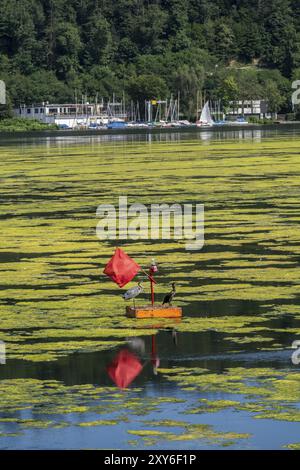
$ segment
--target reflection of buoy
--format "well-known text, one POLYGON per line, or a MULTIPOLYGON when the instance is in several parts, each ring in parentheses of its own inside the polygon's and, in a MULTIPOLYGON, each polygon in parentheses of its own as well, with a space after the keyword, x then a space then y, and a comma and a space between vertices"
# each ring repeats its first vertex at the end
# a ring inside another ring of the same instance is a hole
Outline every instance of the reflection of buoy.
POLYGON ((123 388, 127 388, 134 379, 139 375, 143 368, 143 367, 139 359, 132 353, 126 349, 122 349, 113 360, 107 368, 107 372, 110 377, 118 387, 123 388))
POLYGON ((178 344, 177 332, 173 327, 172 332, 172 337, 174 345, 177 346, 178 344))
POLYGON ((145 352, 145 341, 141 338, 136 337, 132 338, 127 338, 127 341, 130 348, 140 353, 140 354, 144 354, 145 352))
POLYGON ((160 364, 160 360, 157 354, 156 343, 156 339, 155 335, 152 335, 152 341, 151 358, 151 362, 153 367, 153 371, 154 375, 156 375, 158 374, 157 369, 159 368, 160 364))

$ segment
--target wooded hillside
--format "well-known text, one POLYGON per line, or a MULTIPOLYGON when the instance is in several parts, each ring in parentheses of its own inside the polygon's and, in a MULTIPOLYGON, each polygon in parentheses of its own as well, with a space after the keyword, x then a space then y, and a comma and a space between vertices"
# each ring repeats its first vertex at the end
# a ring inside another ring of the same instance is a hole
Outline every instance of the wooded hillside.
POLYGON ((192 114, 197 90, 206 89, 209 97, 225 101, 238 98, 268 98, 273 110, 288 110, 291 92, 291 78, 300 78, 300 0, 97 0, 0 0, 0 78, 6 80, 11 104, 28 103, 47 100, 60 102, 73 101, 75 90, 80 97, 82 92, 90 98, 95 95, 109 97, 113 92, 120 95, 125 91, 127 98, 133 100, 165 96, 180 91, 182 105, 187 115, 192 114))

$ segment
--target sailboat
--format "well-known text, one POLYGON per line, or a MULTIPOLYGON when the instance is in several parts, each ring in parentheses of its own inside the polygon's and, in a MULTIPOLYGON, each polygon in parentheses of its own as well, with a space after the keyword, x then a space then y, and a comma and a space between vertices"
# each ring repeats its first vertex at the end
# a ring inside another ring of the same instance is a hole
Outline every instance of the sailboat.
POLYGON ((196 121, 197 128, 198 127, 212 127, 214 124, 214 122, 211 116, 209 105, 209 102, 207 101, 204 106, 201 113, 200 119, 196 121))

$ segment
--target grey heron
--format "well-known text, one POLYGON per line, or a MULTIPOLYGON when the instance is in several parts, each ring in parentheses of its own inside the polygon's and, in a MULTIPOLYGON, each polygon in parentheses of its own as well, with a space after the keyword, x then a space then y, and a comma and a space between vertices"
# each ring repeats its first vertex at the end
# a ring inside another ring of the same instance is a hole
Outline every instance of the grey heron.
POLYGON ((145 290, 144 289, 140 282, 139 282, 137 286, 131 288, 125 292, 122 296, 124 300, 128 300, 133 299, 134 306, 135 308, 135 303, 134 299, 141 293, 145 290))

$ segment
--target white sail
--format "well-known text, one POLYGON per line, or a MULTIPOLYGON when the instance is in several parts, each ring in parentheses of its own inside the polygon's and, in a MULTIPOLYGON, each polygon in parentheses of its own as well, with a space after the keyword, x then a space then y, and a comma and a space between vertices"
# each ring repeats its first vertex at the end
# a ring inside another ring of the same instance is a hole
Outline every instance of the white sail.
POLYGON ((213 125, 213 121, 214 122, 211 116, 209 105, 209 102, 207 101, 204 106, 202 110, 200 118, 200 122, 210 125, 213 125))

